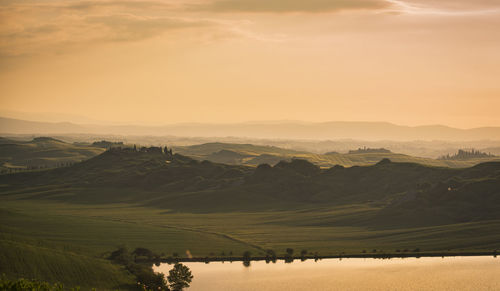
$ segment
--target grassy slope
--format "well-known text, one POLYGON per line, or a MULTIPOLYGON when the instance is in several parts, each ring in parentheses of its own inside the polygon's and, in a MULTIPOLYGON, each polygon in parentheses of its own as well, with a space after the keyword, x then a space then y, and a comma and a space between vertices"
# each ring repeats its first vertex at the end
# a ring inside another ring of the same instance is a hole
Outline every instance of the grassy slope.
POLYGON ((55 167, 62 163, 75 162, 79 162, 93 157, 103 152, 103 148, 88 146, 82 146, 71 144, 58 140, 50 138, 37 138, 31 141, 16 141, 3 138, 0 138, 0 160, 2 168, 25 168, 29 166, 55 167))
POLYGON ((367 153, 345 154, 338 153, 322 154, 315 154, 302 151, 297 151, 267 146, 259 146, 248 144, 208 143, 200 145, 180 147, 173 147, 176 152, 199 159, 205 159, 215 162, 233 164, 242 164, 256 166, 262 163, 276 164, 281 160, 288 160, 294 158, 299 158, 306 159, 319 166, 326 168, 336 165, 341 165, 346 167, 372 165, 377 163, 384 158, 388 158, 394 162, 400 162, 417 163, 425 165, 441 167, 464 168, 489 161, 500 161, 500 157, 496 157, 481 159, 455 160, 440 160, 427 158, 415 157, 407 155, 394 153, 367 153))
POLYGON ((491 251, 500 248, 500 220, 463 223, 426 227, 376 229, 360 225, 346 226, 342 223, 347 217, 351 220, 362 219, 374 209, 364 206, 350 206, 337 209, 305 209, 298 211, 273 211, 194 214, 182 212, 178 213, 130 205, 71 205, 55 202, 2 200, 2 208, 11 209, 3 214, 0 241, 0 271, 13 278, 18 277, 36 278, 47 281, 60 281, 69 286, 97 286, 101 289, 119 287, 124 288, 133 281, 129 273, 101 258, 124 243, 131 248, 142 246, 164 254, 179 253, 183 258, 187 249, 195 256, 200 257, 234 253, 238 256, 248 249, 254 255, 264 255, 263 249, 273 249, 279 254, 283 254, 286 248, 303 249, 323 255, 358 254, 365 250, 370 254, 374 248, 379 253, 393 253, 397 250, 420 248, 424 252, 463 251, 491 251))
POLYGON ((53 202, 43 204, 45 209, 54 214, 48 215, 35 211, 40 202, 24 202, 21 209, 18 200, 4 203, 6 207, 17 208, 11 219, 5 220, 2 230, 3 236, 18 238, 59 250, 68 250, 72 252, 98 258, 121 244, 126 244, 131 247, 146 247, 160 253, 171 254, 175 252, 185 257, 185 251, 189 250, 194 256, 202 257, 232 252, 236 255, 240 255, 246 250, 250 250, 254 255, 263 254, 264 249, 274 249, 279 253, 284 253, 285 248, 304 249, 326 255, 335 255, 343 252, 355 254, 374 249, 393 252, 397 249, 412 249, 419 248, 424 251, 468 251, 472 250, 489 251, 500 248, 500 221, 467 222, 437 226, 375 229, 367 226, 353 224, 349 226, 342 223, 346 217, 355 221, 374 209, 351 206, 335 209, 306 209, 298 211, 272 211, 217 213, 196 214, 167 212, 131 205, 111 205, 96 207, 82 205, 69 207, 65 204, 53 202), (29 212, 28 220, 24 212, 29 212))
POLYGON ((139 214, 136 208, 124 205, 109 205, 97 207, 90 207, 57 203, 45 203, 41 201, 22 201, 11 199, 2 199, 0 210, 0 272, 12 278, 26 277, 51 282, 61 282, 68 286, 97 287, 102 290, 119 288, 128 289, 134 284, 134 278, 126 270, 105 260, 108 254, 120 246, 125 245, 132 249, 139 247, 146 247, 158 253, 172 254, 177 253, 184 257, 187 249, 195 256, 204 256, 213 252, 218 254, 231 251, 238 255, 249 249, 255 253, 259 250, 250 244, 234 239, 222 234, 169 224, 165 216, 162 216, 161 223, 152 223, 149 218, 151 210, 141 208, 139 214))
POLYGON ((160 212, 145 208, 136 208, 130 205, 106 205, 98 207, 94 207, 63 204, 59 203, 5 201, 2 207, 13 209, 8 212, 4 210, 2 216, 2 233, 11 234, 22 237, 40 238, 48 242, 53 242, 55 247, 66 249, 70 248, 76 252, 100 257, 122 245, 126 245, 131 248, 146 247, 158 253, 172 254, 176 252, 183 255, 188 249, 194 254, 204 255, 212 252, 232 250, 238 252, 254 248, 246 243, 234 240, 217 233, 194 228, 180 226, 169 222, 168 216, 163 216, 160 212), (161 223, 155 220, 150 220, 150 217, 162 217, 161 223), (185 242, 189 242, 190 249, 185 246, 185 242), (112 215, 119 212, 119 216, 112 215), (43 206, 43 211, 38 207, 43 206))
MULTIPOLYGON (((322 172, 307 163, 283 164, 258 174, 251 168, 198 163, 179 157, 174 162, 165 163, 165 157, 139 153, 108 153, 72 167, 43 172, 3 176, 0 180, 0 211, 3 252, 2 271, 12 274, 36 274, 40 279, 79 282, 68 279, 76 269, 92 275, 86 269, 95 264, 97 270, 107 263, 101 258, 124 243, 131 248, 145 247, 159 253, 170 254, 174 252, 184 255, 186 250, 199 257, 232 253, 237 256, 249 249, 254 255, 263 254, 264 249, 271 248, 282 254, 285 248, 304 249, 324 255, 336 255, 342 252, 357 253, 374 249, 387 252, 419 248, 423 251, 490 251, 500 248, 500 219, 481 217, 482 208, 476 209, 466 221, 454 221, 447 217, 425 215, 433 221, 419 224, 420 216, 418 212, 406 217, 400 213, 390 213, 384 216, 384 211, 396 201, 401 201, 403 213, 414 211, 414 207, 406 208, 409 201, 440 206, 436 212, 460 213, 463 206, 447 203, 447 199, 455 195, 463 201, 478 200, 474 195, 489 194, 480 198, 496 199, 498 190, 496 186, 499 167, 493 163, 465 170, 433 168, 410 164, 383 163, 372 167, 337 168, 322 172), (416 200, 399 199, 420 180, 430 182, 433 186, 416 200), (66 262, 63 256, 48 257, 43 254, 47 249, 84 257, 83 266, 66 262), (456 183, 458 192, 450 192, 436 181, 456 183), (51 265, 49 274, 30 270, 32 264, 39 266, 51 265), (31 262, 35 257, 32 253, 40 254, 41 258, 31 262), (251 183, 241 185, 242 177, 251 183), (58 270, 58 265, 66 266, 63 272, 58 270), (404 218, 400 220, 393 215, 399 215, 404 218), (311 196, 300 196, 306 192, 311 196), (10 252, 16 255, 7 257, 10 252)), ((126 271, 117 275, 116 283, 127 279, 126 271)), ((92 277, 87 284, 100 286, 98 277, 92 277)), ((487 206, 498 207, 498 200, 485 201, 487 206)))
POLYGON ((63 283, 66 287, 79 286, 89 288, 98 286, 101 289, 127 288, 127 286, 132 286, 134 282, 134 277, 120 267, 112 264, 106 260, 73 253, 69 251, 57 250, 41 246, 31 244, 18 240, 12 240, 12 238, 4 234, 0 239, 0 272, 13 279, 24 278, 41 280, 53 283, 58 282, 63 283))

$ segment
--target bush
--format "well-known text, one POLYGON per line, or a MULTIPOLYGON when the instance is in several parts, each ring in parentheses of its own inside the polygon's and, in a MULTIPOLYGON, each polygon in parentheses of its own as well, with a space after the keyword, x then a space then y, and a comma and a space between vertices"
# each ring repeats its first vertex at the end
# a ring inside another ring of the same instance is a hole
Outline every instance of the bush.
MULTIPOLYGON (((11 291, 60 291, 64 290, 63 285, 59 283, 51 284, 47 282, 43 282, 34 280, 20 279, 13 281, 6 278, 3 274, 0 280, 0 290, 11 291)), ((79 288, 72 288, 69 290, 79 290, 79 288)))
POLYGON ((159 257, 150 250, 145 248, 136 248, 132 253, 133 256, 137 258, 138 257, 144 257, 148 259, 152 259, 154 257, 159 257))
POLYGON ((122 246, 124 247, 121 247, 117 250, 112 252, 109 258, 111 260, 117 263, 124 265, 128 264, 132 261, 132 257, 127 248, 127 247, 122 246))
POLYGON ((133 255, 136 256, 143 256, 147 257, 155 255, 149 250, 144 248, 136 248, 132 255, 126 247, 121 247, 117 250, 112 252, 109 258, 116 263, 124 265, 129 272, 135 276, 138 282, 138 287, 143 290, 169 290, 164 277, 164 274, 160 273, 155 273, 151 267, 144 265, 135 263, 132 259, 133 255))
POLYGON ((150 267, 138 264, 130 264, 126 266, 130 273, 136 276, 138 284, 141 289, 152 290, 169 290, 164 277, 164 274, 160 273, 155 273, 150 267))

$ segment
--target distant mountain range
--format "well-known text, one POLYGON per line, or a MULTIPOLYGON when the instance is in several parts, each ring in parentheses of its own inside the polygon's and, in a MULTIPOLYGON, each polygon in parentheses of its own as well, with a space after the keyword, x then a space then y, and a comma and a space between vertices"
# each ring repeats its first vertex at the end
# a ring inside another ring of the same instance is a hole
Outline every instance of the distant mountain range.
POLYGON ((483 140, 500 140, 500 127, 486 127, 467 129, 460 129, 439 125, 419 126, 411 127, 382 122, 326 122, 322 123, 286 122, 237 123, 231 124, 177 124, 162 126, 112 125, 77 124, 68 122, 57 123, 30 121, 0 117, 0 134, 43 134, 47 135, 62 134, 112 134, 125 135, 180 136, 203 137, 225 137, 229 136, 236 137, 286 139, 304 139, 327 140, 345 139, 406 141, 417 140, 439 140, 460 141, 483 140))

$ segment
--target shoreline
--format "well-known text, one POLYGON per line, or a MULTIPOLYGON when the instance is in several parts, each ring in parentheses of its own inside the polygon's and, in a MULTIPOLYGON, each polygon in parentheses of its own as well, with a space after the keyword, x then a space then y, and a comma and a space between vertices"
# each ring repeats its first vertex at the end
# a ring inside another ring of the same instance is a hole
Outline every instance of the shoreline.
POLYGON ((179 262, 181 263, 194 262, 208 263, 213 262, 243 262, 264 261, 268 262, 283 261, 287 262, 313 260, 317 261, 324 259, 352 259, 357 258, 380 259, 407 258, 413 258, 450 257, 467 257, 480 256, 484 257, 491 256, 496 258, 499 253, 498 251, 492 251, 488 252, 459 252, 437 253, 425 253, 427 252, 418 253, 400 254, 402 253, 378 254, 348 254, 319 256, 303 256, 305 257, 298 256, 292 257, 282 256, 270 257, 260 256, 252 257, 247 259, 242 257, 204 257, 182 258, 171 258, 155 260, 145 260, 148 262, 153 263, 170 263, 168 264, 179 262))

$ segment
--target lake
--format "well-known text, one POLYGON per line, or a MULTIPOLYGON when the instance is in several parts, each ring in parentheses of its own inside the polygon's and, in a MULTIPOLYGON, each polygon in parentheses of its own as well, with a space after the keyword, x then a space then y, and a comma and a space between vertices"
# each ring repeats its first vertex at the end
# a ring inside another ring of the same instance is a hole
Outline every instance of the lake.
MULTIPOLYGON (((500 258, 486 257, 441 257, 433 258, 359 259, 324 259, 316 262, 309 260, 302 262, 298 259, 292 263, 286 264, 282 261, 268 264, 264 261, 252 262, 250 267, 245 267, 242 262, 183 263, 191 269, 194 278, 189 291, 216 291, 235 290, 242 291, 257 290, 261 291, 274 290, 298 290, 302 291, 307 290, 500 290, 500 258)), ((173 265, 162 264, 158 267, 154 266, 155 271, 167 274, 173 265)))

